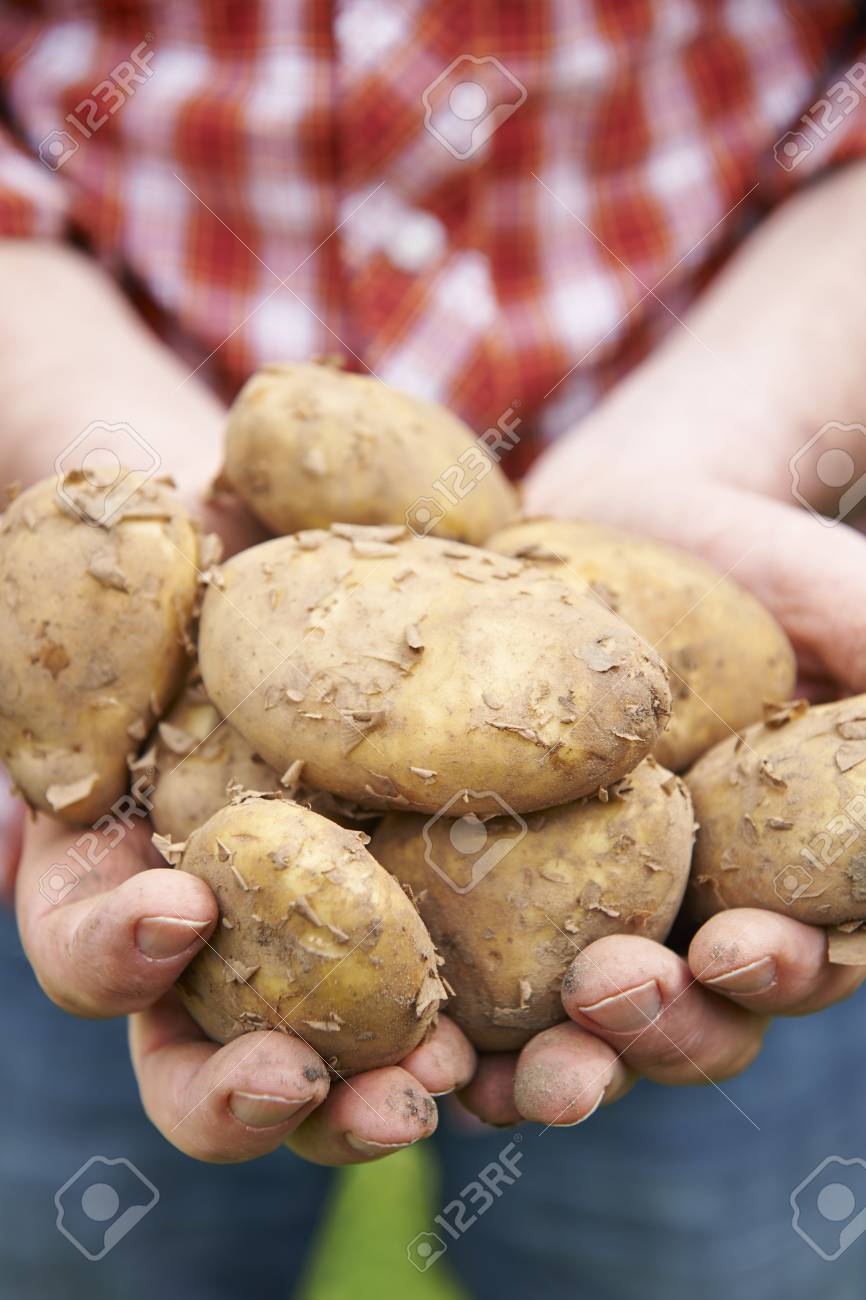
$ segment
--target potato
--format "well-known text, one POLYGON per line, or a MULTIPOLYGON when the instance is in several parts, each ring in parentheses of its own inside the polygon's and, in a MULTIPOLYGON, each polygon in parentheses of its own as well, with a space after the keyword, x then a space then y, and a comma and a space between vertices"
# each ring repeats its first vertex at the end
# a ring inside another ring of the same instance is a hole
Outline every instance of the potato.
POLYGON ((182 841, 230 801, 229 786, 240 786, 247 790, 266 792, 281 791, 279 776, 250 747, 237 730, 222 719, 200 682, 189 686, 163 722, 159 723, 154 756, 155 790, 152 799, 151 819, 157 831, 172 841, 182 841))
POLYGON ((223 719, 208 697, 200 680, 189 684, 163 723, 158 724, 155 746, 133 766, 150 773, 154 784, 151 818, 158 833, 173 843, 184 840, 216 812, 229 804, 236 793, 278 793, 349 829, 370 831, 378 816, 325 791, 313 789, 302 782, 302 763, 294 763, 281 778, 249 745, 229 721, 223 719))
POLYGON ((432 812, 447 806, 451 815, 500 811, 502 799, 518 812, 545 807, 593 792, 630 771, 655 744, 668 715, 669 699, 663 665, 618 618, 535 567, 453 542, 408 536, 400 527, 371 529, 334 524, 330 532, 314 531, 271 541, 237 555, 219 571, 222 588, 211 586, 204 602, 200 630, 200 666, 209 695, 251 745, 277 772, 301 758, 306 782, 370 806, 432 812))
POLYGON ((666 936, 678 910, 687 881, 693 836, 692 804, 681 781, 649 758, 612 790, 608 803, 596 798, 561 806, 521 819, 506 815, 483 820, 471 816, 455 821, 395 813, 384 818, 370 845, 374 856, 403 884, 411 887, 421 914, 444 960, 442 976, 453 993, 448 1012, 480 1050, 499 1051, 519 1048, 534 1034, 566 1018, 559 995, 563 976, 578 952, 595 939, 615 933, 634 933, 661 940, 666 936))
POLYGON ((178 865, 206 882, 216 894, 222 919, 209 944, 189 965, 178 986, 189 1013, 210 1037, 223 1043, 251 1030, 272 1028, 304 1038, 341 1075, 399 1062, 421 1042, 446 995, 437 972, 438 962, 430 936, 406 894, 365 849, 358 834, 339 827, 298 804, 251 797, 221 810, 191 835, 178 865))
POLYGON ((765 722, 747 729, 741 740, 733 737, 707 752, 687 776, 700 828, 696 844, 694 877, 689 892, 690 907, 699 920, 726 908, 752 906, 783 913, 803 922, 831 926, 866 920, 866 851, 862 842, 866 825, 866 767, 866 694, 849 699, 808 708, 804 702, 768 709, 765 722))
POLYGON ((778 623, 749 593, 686 552, 652 540, 582 522, 542 519, 510 526, 490 539, 489 549, 527 558, 534 557, 557 577, 582 589, 586 581, 605 605, 618 613, 636 632, 654 646, 671 670, 673 703, 672 721, 653 752, 661 763, 679 772, 726 735, 760 719, 763 701, 789 699, 796 682, 796 668, 793 650, 778 623))
POLYGON ((188 663, 185 650, 198 587, 199 544, 191 520, 162 482, 151 481, 138 488, 124 506, 100 526, 84 521, 70 501, 99 518, 100 498, 78 474, 41 482, 14 500, 0 520, 0 593, 5 609, 0 628, 4 671, 0 679, 0 760, 7 766, 18 789, 30 805, 76 824, 96 820, 128 787, 127 760, 177 690, 188 663))
POLYGON ((312 364, 267 364, 248 381, 231 407, 226 434, 224 479, 268 528, 279 534, 344 522, 365 524, 408 523, 416 531, 478 543, 515 516, 517 498, 494 457, 459 419, 441 407, 391 389, 375 378, 340 372, 332 367, 312 364))

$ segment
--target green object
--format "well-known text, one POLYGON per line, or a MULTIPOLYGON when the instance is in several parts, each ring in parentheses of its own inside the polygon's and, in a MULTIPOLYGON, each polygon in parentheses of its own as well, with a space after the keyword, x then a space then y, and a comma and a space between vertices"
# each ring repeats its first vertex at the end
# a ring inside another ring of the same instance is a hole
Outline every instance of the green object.
POLYGON ((466 1293, 455 1282, 445 1253, 422 1272, 407 1257, 407 1247, 418 1234, 430 1229, 434 1209, 435 1161, 423 1147, 413 1147, 375 1163, 347 1168, 339 1176, 336 1195, 318 1235, 308 1273, 297 1294, 297 1300, 391 1300, 466 1300, 466 1293))

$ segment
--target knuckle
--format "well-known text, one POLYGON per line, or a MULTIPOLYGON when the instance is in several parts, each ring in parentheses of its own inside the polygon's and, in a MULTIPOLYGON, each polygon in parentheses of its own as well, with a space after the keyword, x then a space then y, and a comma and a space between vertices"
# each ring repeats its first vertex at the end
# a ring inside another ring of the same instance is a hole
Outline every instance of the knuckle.
POLYGON ((701 1025, 685 1022, 666 1024, 664 1014, 646 1034, 645 1038, 632 1049, 632 1053, 661 1070, 674 1071, 690 1078, 701 1078, 700 1057, 704 1049, 705 1035, 701 1025))

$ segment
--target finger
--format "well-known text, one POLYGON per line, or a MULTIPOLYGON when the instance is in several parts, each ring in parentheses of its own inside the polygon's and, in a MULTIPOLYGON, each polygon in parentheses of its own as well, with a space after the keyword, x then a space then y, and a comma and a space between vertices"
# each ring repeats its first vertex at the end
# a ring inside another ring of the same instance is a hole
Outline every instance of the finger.
POLYGON ((61 905, 102 893, 146 868, 167 866, 165 862, 152 845, 149 823, 141 820, 124 825, 114 818, 110 831, 96 831, 71 827, 41 815, 25 823, 17 883, 17 905, 29 914, 44 915, 61 905), (60 874, 58 879, 53 878, 54 871, 60 874))
POLYGON ((693 974, 705 987, 745 1007, 766 1015, 805 1014, 820 1010, 850 995, 866 978, 865 968, 831 965, 827 958, 827 937, 824 931, 779 914, 748 907, 719 913, 701 927, 691 942, 687 960, 693 974))
POLYGON ((459 1092, 459 1101, 468 1111, 484 1122, 495 1127, 510 1127, 520 1123, 523 1117, 514 1102, 514 1087, 518 1053, 487 1053, 480 1055, 476 1072, 469 1084, 459 1092))
POLYGON ((785 628, 797 651, 799 659, 818 666, 818 673, 857 691, 866 688, 866 615, 863 611, 863 576, 866 563, 866 539, 844 523, 830 529, 804 509, 730 489, 718 489, 718 515, 727 510, 729 523, 723 538, 713 522, 709 558, 725 571, 734 566, 733 578, 753 591, 785 628), (832 591, 832 600, 823 597, 832 591))
POLYGON ((717 1081, 742 1071, 758 1053, 767 1021, 706 990, 696 982, 686 962, 658 943, 633 935, 617 935, 600 939, 582 951, 565 976, 562 994, 566 1012, 574 1021, 615 1047, 629 1067, 661 1082, 678 1083, 717 1081))
POLYGON ((455 1023, 446 1016, 440 1015, 435 1026, 422 1043, 401 1062, 401 1066, 419 1082, 433 1096, 442 1096, 466 1085, 475 1073, 477 1057, 474 1047, 455 1023))
MULTIPOLYGON (((744 487, 707 479, 672 478, 674 499, 668 494, 654 498, 644 490, 647 468, 638 451, 617 461, 616 491, 599 491, 609 456, 609 438, 564 439, 538 465, 524 486, 524 505, 528 513, 574 515, 639 531, 695 553, 754 593, 782 624, 810 674, 842 683, 851 691, 866 691, 866 605, 863 600, 866 565, 866 538, 844 520, 831 528, 797 503, 789 467, 783 460, 766 485, 772 497, 744 487), (640 506, 639 520, 635 515, 635 502, 640 506)), ((722 467, 725 474, 736 474, 739 467, 728 460, 722 467)), ((681 455, 674 441, 673 457, 681 455)))
POLYGON ((295 1153, 316 1164, 339 1166, 376 1160, 432 1135, 439 1120, 435 1102, 415 1078, 400 1067, 394 1066, 366 1072, 334 1084, 325 1103, 312 1113, 286 1143, 295 1153))
POLYGON ((617 1099, 628 1090, 633 1078, 614 1048, 574 1023, 562 1023, 539 1033, 524 1046, 518 1058, 514 1083, 515 1106, 524 1118, 548 1125, 567 1127, 584 1122, 601 1106, 617 1099))
POLYGON ((170 987, 210 934, 218 918, 216 901, 206 884, 186 873, 166 868, 143 870, 136 849, 146 850, 147 838, 131 835, 118 849, 108 852, 98 865, 100 891, 89 877, 54 906, 50 890, 40 890, 39 881, 49 873, 69 842, 69 830, 43 819, 26 837, 16 893, 21 940, 43 990, 63 1009, 82 1016, 103 1017, 129 1013, 149 1005, 170 987))
POLYGON ((278 1032, 258 1031, 243 1035, 222 1047, 207 1040, 172 993, 130 1019, 130 1048, 144 1108, 152 1122, 169 1142, 194 1158, 215 1163, 231 1163, 252 1159, 272 1151, 328 1096, 329 1074, 320 1056, 298 1038, 278 1032))
POLYGON ((0 768, 0 894, 5 895, 13 893, 13 884, 20 860, 25 814, 25 805, 12 794, 10 781, 4 770, 0 768))

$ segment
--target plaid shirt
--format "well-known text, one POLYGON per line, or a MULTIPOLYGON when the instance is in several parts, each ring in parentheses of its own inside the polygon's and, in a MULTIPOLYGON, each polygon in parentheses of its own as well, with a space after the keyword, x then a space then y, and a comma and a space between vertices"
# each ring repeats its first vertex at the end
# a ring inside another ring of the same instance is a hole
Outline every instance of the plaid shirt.
POLYGON ((164 337, 226 397, 263 360, 339 352, 396 386, 443 401, 481 430, 519 400, 528 427, 549 438, 576 420, 664 334, 754 222, 805 180, 865 150, 866 42, 856 8, 846 0, 289 0, 50 1, 0 7, 0 81, 4 92, 0 147, 0 234, 78 240, 121 279, 164 337))

